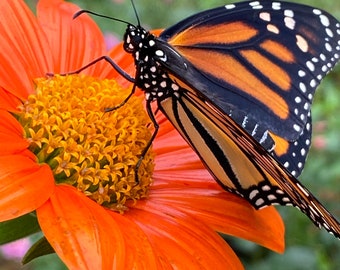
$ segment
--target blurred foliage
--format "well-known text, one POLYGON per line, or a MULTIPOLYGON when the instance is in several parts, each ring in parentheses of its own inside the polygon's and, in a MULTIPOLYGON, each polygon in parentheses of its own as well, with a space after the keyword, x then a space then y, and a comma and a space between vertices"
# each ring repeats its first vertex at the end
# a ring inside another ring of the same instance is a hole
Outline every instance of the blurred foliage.
MULTIPOLYGON (((340 219, 340 139, 340 67, 337 67, 333 72, 329 74, 318 89, 313 107, 313 114, 314 136, 313 143, 305 169, 300 179, 324 204, 332 213, 340 219)), ((297 209, 286 207, 279 207, 286 225, 286 250, 283 255, 274 253, 249 242, 228 238, 228 240, 237 252, 248 270, 286 269, 331 270, 340 269, 340 242, 323 230, 319 230, 302 214, 297 209)), ((173 24, 181 19, 199 11, 232 2, 219 0, 165 0, 161 1, 153 0, 135 0, 138 16, 144 26, 148 28, 164 28, 173 24)), ((134 23, 137 21, 129 0, 99 0, 95 1, 83 0, 73 0, 82 8, 129 21, 134 23)), ((340 20, 340 1, 334 0, 295 0, 295 2, 311 5, 327 10, 340 20)), ((94 18, 104 32, 111 32, 122 36, 125 26, 106 19, 94 18)), ((30 269, 47 269, 39 259, 40 266, 35 266, 30 269)), ((27 0, 32 8, 35 4, 36 0, 27 0)), ((48 262, 53 260, 49 255, 48 262)))

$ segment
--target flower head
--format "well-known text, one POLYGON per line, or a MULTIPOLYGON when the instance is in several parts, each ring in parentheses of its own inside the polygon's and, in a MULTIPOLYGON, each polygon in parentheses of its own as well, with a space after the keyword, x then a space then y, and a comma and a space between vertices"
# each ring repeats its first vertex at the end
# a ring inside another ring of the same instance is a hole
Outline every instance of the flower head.
POLYGON ((1 17, 0 44, 0 154, 0 221, 10 220, 35 211, 42 231, 54 250, 70 269, 207 269, 239 269, 243 267, 231 249, 216 231, 251 240, 279 252, 283 251, 283 224, 277 212, 271 207, 257 212, 244 200, 221 189, 204 168, 199 159, 163 116, 156 115, 161 128, 152 148, 143 156, 143 151, 151 138, 150 121, 142 107, 142 95, 134 96, 123 106, 109 113, 105 112, 105 108, 119 105, 129 93, 129 83, 108 64, 99 62, 81 74, 48 77, 47 72, 64 73, 76 70, 103 55, 108 55, 125 70, 133 75, 134 67, 130 58, 119 45, 106 53, 104 38, 95 23, 86 14, 72 21, 72 16, 79 8, 75 5, 58 0, 39 0, 36 18, 21 0, 0 2, 1 17), (136 169, 136 165, 140 160, 142 164, 136 169))

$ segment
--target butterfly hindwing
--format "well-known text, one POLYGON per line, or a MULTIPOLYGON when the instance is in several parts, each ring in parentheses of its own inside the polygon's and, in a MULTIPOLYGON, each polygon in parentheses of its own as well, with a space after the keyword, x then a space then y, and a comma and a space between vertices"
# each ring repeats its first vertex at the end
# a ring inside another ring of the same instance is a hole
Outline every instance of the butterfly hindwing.
POLYGON ((256 209, 275 204, 292 205, 298 208, 303 212, 318 226, 322 226, 338 237, 340 236, 340 228, 338 222, 302 184, 297 180, 250 135, 230 117, 222 113, 213 104, 209 104, 204 100, 183 89, 180 94, 158 101, 159 108, 167 117, 196 152, 209 170, 222 187, 247 199, 256 209))

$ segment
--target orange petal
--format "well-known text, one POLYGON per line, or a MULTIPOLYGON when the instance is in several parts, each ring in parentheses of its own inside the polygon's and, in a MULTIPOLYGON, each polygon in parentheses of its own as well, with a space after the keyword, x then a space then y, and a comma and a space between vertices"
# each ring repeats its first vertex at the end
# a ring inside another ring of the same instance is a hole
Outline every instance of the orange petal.
POLYGON ((147 235, 155 250, 157 250, 162 261, 172 267, 171 269, 243 269, 242 265, 233 251, 219 235, 199 220, 194 217, 167 205, 159 204, 150 200, 146 200, 137 202, 136 206, 124 214, 135 221, 147 235))
MULTIPOLYGON (((160 138, 164 136, 168 137, 167 133, 168 134, 171 131, 175 130, 174 126, 170 123, 170 122, 164 115, 159 113, 159 114, 156 115, 156 119, 157 121, 160 125, 159 132, 158 130, 157 138, 160 138)), ((176 131, 179 137, 180 138, 184 141, 177 131, 176 131)))
POLYGON ((165 193, 160 190, 151 190, 150 199, 156 203, 161 204, 165 204, 181 210, 191 214, 198 219, 212 227, 216 231, 246 239, 264 246, 277 252, 284 252, 284 225, 280 216, 273 206, 260 210, 256 210, 246 201, 236 195, 223 191, 220 192, 207 189, 194 189, 182 188, 184 189, 168 190, 165 193))
POLYGON ((3 221, 12 219, 33 211, 45 202, 53 192, 54 188, 54 179, 50 168, 46 165, 41 166, 34 162, 29 156, 23 154, 21 155, 0 156, 0 222, 3 221))
POLYGON ((119 225, 122 229, 121 231, 123 235, 126 242, 126 252, 125 265, 122 269, 133 269, 137 270, 152 269, 164 269, 161 267, 161 263, 157 254, 157 250, 154 250, 147 236, 141 228, 134 222, 125 216, 115 212, 108 210, 107 211, 112 217, 119 225))
POLYGON ((165 190, 169 188, 184 188, 182 189, 192 188, 190 189, 196 188, 211 191, 216 191, 220 192, 222 189, 217 183, 209 174, 206 169, 202 169, 184 170, 176 172, 175 170, 171 171, 163 172, 155 171, 153 175, 154 182, 152 186, 152 190, 165 190))
POLYGON ((153 176, 155 180, 152 189, 159 189, 179 187, 186 188, 186 187, 208 189, 221 191, 222 189, 216 182, 205 168, 197 156, 189 146, 185 146, 175 151, 170 151, 167 153, 158 154, 160 152, 158 148, 156 151, 157 155, 155 161, 156 167, 153 176))
POLYGON ((25 99, 29 93, 33 93, 33 79, 38 77, 45 76, 45 73, 51 68, 52 60, 45 36, 37 22, 33 14, 22 0, 12 1, 0 1, 0 8, 1 12, 0 21, 1 28, 0 33, 0 86, 13 94, 20 99, 25 99))
POLYGON ((284 248, 284 226, 280 217, 274 208, 269 208, 258 211, 255 210, 244 200, 223 190, 212 178, 208 172, 203 166, 194 152, 178 136, 168 129, 164 136, 159 136, 155 142, 154 147, 157 154, 156 159, 156 165, 154 175, 155 182, 152 188, 151 197, 158 201, 161 196, 166 196, 166 201, 169 200, 168 204, 176 206, 177 202, 182 208, 184 204, 192 212, 196 211, 195 215, 199 215, 200 211, 205 218, 210 217, 205 222, 209 222, 214 229, 226 233, 238 236, 260 244, 278 252, 283 252, 284 248), (226 228, 222 227, 226 224, 225 220, 229 218, 235 222, 226 228), (245 211, 244 215, 239 214, 240 211, 245 211), (233 198, 229 203, 229 197, 233 198), (252 227, 253 222, 256 226, 252 227))
MULTIPOLYGON (((156 138, 153 144, 153 148, 157 155, 162 155, 163 153, 165 157, 169 152, 170 152, 185 148, 189 149, 189 145, 187 143, 180 135, 168 121, 160 122, 156 121, 160 124, 159 134, 156 138)), ((198 160, 197 154, 196 156, 196 160, 198 160)), ((193 152, 193 150, 190 151, 193 152)))
POLYGON ((0 110, 0 143, 1 155, 5 155, 18 153, 22 151, 28 147, 28 143, 23 137, 23 128, 18 122, 11 114, 4 110, 0 110))
POLYGON ((91 269, 124 269, 124 261, 126 248, 122 232, 120 227, 104 209, 104 208, 92 201, 72 186, 60 185, 55 187, 55 192, 51 197, 44 205, 37 209, 37 214, 39 223, 45 236, 59 256, 69 269, 91 269))
MULTIPOLYGON (((169 151, 167 152, 162 149, 157 148, 159 141, 155 142, 156 152, 158 154, 157 159, 156 169, 163 172, 170 171, 181 171, 201 169, 205 167, 203 165, 193 150, 187 145, 181 145, 181 141, 175 140, 172 142, 176 143, 177 141, 177 145, 167 147, 167 145, 165 142, 164 148, 169 151)), ((170 137, 168 141, 172 141, 170 137)))
MULTIPOLYGON (((65 73, 74 71, 84 66, 93 60, 105 54, 105 45, 104 38, 100 30, 93 20, 88 15, 83 14, 76 19, 73 19, 73 15, 81 9, 78 6, 61 0, 40 0, 37 6, 37 13, 38 19, 47 35, 53 54, 55 66, 53 70, 49 70, 50 72, 59 73, 65 73)), ((92 67, 83 71, 84 73, 92 75, 97 75, 92 67)))
POLYGON ((11 111, 12 112, 17 111, 17 107, 22 103, 20 99, 11 93, 5 90, 4 88, 0 87, 0 109, 3 109, 7 111, 11 111))

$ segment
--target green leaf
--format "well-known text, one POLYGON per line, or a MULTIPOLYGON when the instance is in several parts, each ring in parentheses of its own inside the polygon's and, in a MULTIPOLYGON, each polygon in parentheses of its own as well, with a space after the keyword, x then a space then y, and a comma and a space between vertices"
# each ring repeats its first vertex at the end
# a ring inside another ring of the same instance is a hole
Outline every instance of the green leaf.
POLYGON ((40 239, 33 245, 31 247, 27 252, 23 258, 22 261, 23 264, 26 264, 36 258, 46 255, 50 254, 55 253, 54 249, 51 246, 45 237, 43 237, 40 239))
POLYGON ((30 213, 30 214, 25 215, 12 220, 7 221, 3 222, 0 223, 0 245, 17 240, 35 233, 41 231, 41 230, 36 217, 34 214, 30 213))

